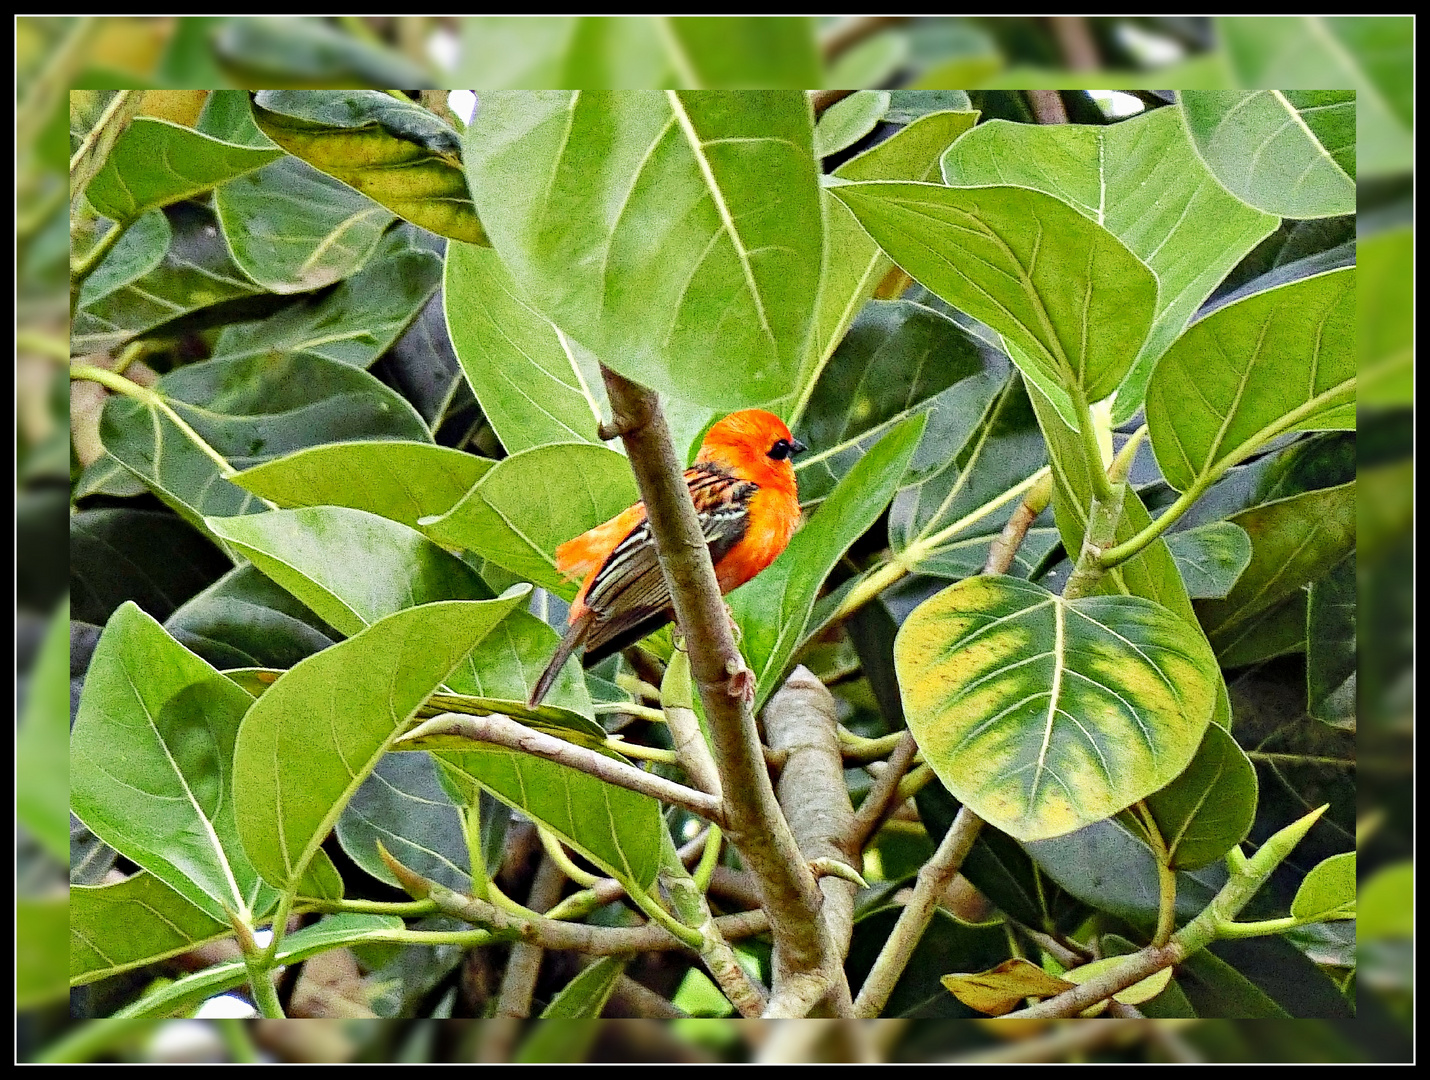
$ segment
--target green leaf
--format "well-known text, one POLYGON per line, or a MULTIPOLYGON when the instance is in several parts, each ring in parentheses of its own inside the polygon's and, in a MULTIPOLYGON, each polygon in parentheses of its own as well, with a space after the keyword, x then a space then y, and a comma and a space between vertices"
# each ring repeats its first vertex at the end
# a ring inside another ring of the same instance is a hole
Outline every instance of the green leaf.
POLYGON ((248 276, 268 291, 283 293, 308 292, 354 275, 372 256, 394 216, 377 203, 297 159, 286 156, 264 168, 235 179, 216 189, 213 205, 235 261, 248 276))
POLYGON ((66 949, 65 929, 69 919, 65 894, 44 897, 16 896, 15 980, 16 1009, 27 1010, 65 1000, 67 987, 62 974, 66 949))
POLYGON ((790 392, 804 354, 820 274, 823 238, 809 105, 802 92, 686 93, 488 93, 467 132, 465 148, 469 180, 491 240, 532 305, 622 374, 671 395, 716 408, 760 404, 790 392))
POLYGON ((460 136, 442 120, 424 108, 380 90, 262 90, 252 100, 253 116, 262 131, 290 153, 412 222, 439 235, 478 244, 487 242, 463 174, 460 136))
POLYGON ((236 818, 246 851, 263 877, 283 888, 308 885, 309 865, 350 799, 420 706, 488 632, 528 594, 516 588, 497 600, 442 602, 404 609, 379 621, 348 640, 294 665, 253 705, 239 731, 233 759, 236 818))
POLYGON ((1080 387, 1089 400, 1099 400, 1115 390, 1148 335, 1157 306, 1158 284, 1155 275, 1109 231, 1056 198, 1031 189, 1014 187, 950 188, 931 184, 870 182, 830 188, 892 259, 939 297, 1001 333, 1027 356, 1012 352, 1013 359, 1065 389, 1080 387))
POLYGON ((71 885, 69 901, 69 984, 81 985, 190 951, 201 944, 232 934, 228 921, 212 917, 151 874, 143 871, 119 883, 99 886, 71 885))
POLYGON ((1358 289, 1358 404, 1376 406, 1411 405, 1413 398, 1413 230, 1404 226, 1361 239, 1356 244, 1356 269, 1358 289))
MULTIPOLYGON (((848 327, 894 265, 842 203, 825 190, 820 193, 825 212, 825 243, 826 265, 820 280, 813 329, 798 383, 799 396, 789 420, 797 426, 808 398, 835 348, 840 344, 848 327)), ((940 112, 919 118, 883 142, 844 163, 833 173, 837 178, 853 180, 928 180, 937 176, 939 155, 953 140, 973 126, 977 112, 940 112)))
POLYGON ((277 144, 260 130, 254 120, 246 90, 209 90, 195 127, 202 133, 231 143, 260 148, 278 148, 277 144))
POLYGON ((704 17, 671 17, 664 21, 671 40, 672 59, 682 84, 691 89, 703 87, 721 90, 805 90, 821 85, 821 67, 814 18, 791 16, 748 15, 704 17))
MULTIPOLYGON (((949 993, 940 980, 941 974, 961 968, 988 969, 1008 957, 1006 934, 997 926, 969 926, 959 922, 945 910, 938 908, 921 936, 909 962, 889 996, 883 1016, 931 1019, 967 1019, 976 1015, 949 993)), ((861 985, 886 942, 890 939, 902 907, 891 905, 868 912, 855 923, 847 962, 851 989, 861 985)))
POLYGON ((82 510, 69 518, 71 618, 102 626, 124 601, 133 601, 156 618, 165 618, 189 598, 203 590, 231 568, 230 561, 208 539, 167 511, 120 509, 82 510))
POLYGON ((527 611, 515 611, 478 645, 447 682, 455 693, 477 697, 495 710, 566 738, 571 730, 579 731, 588 739, 604 740, 605 731, 593 721, 594 714, 579 659, 569 659, 540 707, 532 709, 525 704, 561 639, 556 630, 527 611))
POLYGON ((814 131, 814 155, 818 160, 848 148, 870 133, 877 125, 889 107, 891 97, 887 91, 860 90, 829 107, 816 123, 814 131))
POLYGON ((375 513, 415 528, 419 518, 446 513, 496 464, 488 459, 426 442, 380 441, 354 441, 313 446, 242 471, 231 479, 234 484, 283 508, 322 505, 344 506, 375 513))
POLYGON ((80 306, 87 306, 153 272, 163 261, 172 239, 172 230, 166 216, 155 208, 136 218, 114 247, 81 286, 79 300, 80 306))
POLYGON ((1006 360, 942 315, 906 301, 870 301, 854 321, 814 388, 796 433, 812 450, 795 461, 801 503, 806 506, 823 499, 875 441, 903 419, 916 414, 928 414, 924 437, 910 467, 917 476, 943 464, 967 438, 1008 373, 1006 360))
POLYGON ((728 604, 742 632, 741 647, 757 679, 757 708, 777 689, 795 649, 800 645, 821 586, 847 549, 873 525, 890 501, 917 448, 926 423, 926 417, 915 414, 893 428, 851 468, 807 525, 794 535, 784 553, 766 570, 731 595, 728 604))
POLYGON ((184 200, 269 163, 282 156, 282 150, 258 148, 224 142, 189 128, 152 117, 137 117, 119 137, 104 164, 87 187, 86 194, 92 206, 102 215, 122 222, 131 221, 148 210, 184 200))
POLYGON ((1356 720, 1357 656, 1356 623, 1357 595, 1356 558, 1353 550, 1325 577, 1312 583, 1309 591, 1306 626, 1308 709, 1310 715, 1337 726, 1353 728, 1356 720))
POLYGON ((403 226, 382 238, 361 270, 342 281, 330 292, 295 303, 263 321, 227 325, 218 338, 212 360, 278 353, 317 355, 366 369, 396 341, 418 315, 440 284, 441 257, 417 243, 412 230, 403 226))
POLYGON ((618 514, 640 498, 625 457, 603 447, 586 444, 554 444, 514 454, 495 465, 458 504, 437 520, 424 519, 420 524, 430 538, 446 546, 469 550, 569 600, 576 593, 576 584, 565 582, 555 569, 553 552, 558 545, 618 514))
MULTIPOLYGON (((309 446, 359 438, 431 439, 421 421, 408 402, 367 373, 336 361, 301 355, 288 357, 256 356, 243 359, 212 361, 181 367, 161 377, 153 389, 232 467, 239 470, 309 446)), ((221 477, 216 463, 155 407, 116 395, 106 403, 100 430, 106 449, 187 520, 202 529, 204 516, 232 516, 251 512, 260 505, 257 498, 221 477)))
MULTIPOLYGON (((963 429, 961 446, 942 444, 942 457, 947 463, 935 473, 899 489, 890 508, 889 537, 891 546, 900 557, 914 560, 918 572, 957 579, 981 572, 989 547, 1019 503, 1015 498, 1000 509, 985 514, 984 507, 1047 464, 1047 452, 1021 378, 1015 374, 1006 380, 991 401, 977 386, 969 404, 985 406, 983 413, 963 429)), ((1057 531, 1048 521, 1035 522, 1014 557, 1018 574, 1029 574, 1058 541, 1057 531)))
POLYGON ((1357 901, 1357 929, 1360 940, 1371 941, 1389 938, 1412 938, 1414 925, 1414 883, 1413 862, 1406 860, 1379 868, 1359 889, 1357 901))
POLYGON ((628 956, 607 956, 599 959, 587 966, 560 990, 541 1014, 541 1019, 598 1019, 630 960, 628 956))
POLYGON ((1251 542, 1245 531, 1233 522, 1217 521, 1183 531, 1167 533, 1166 542, 1185 584, 1188 596, 1192 598, 1224 598, 1250 562, 1252 551, 1251 542))
POLYGON ((1170 866, 1175 870, 1195 870, 1211 864, 1247 837, 1256 813, 1258 788, 1255 767, 1230 734, 1216 723, 1209 726, 1191 763, 1174 781, 1144 800, 1170 853, 1170 866))
MULTIPOLYGON (((88 300, 83 293, 71 327, 71 349, 73 356, 116 350, 131 338, 153 330, 189 314, 224 303, 247 300, 261 291, 237 266, 218 233, 214 216, 207 209, 184 213, 171 224, 173 238, 159 263, 145 274, 88 300)), ((142 216, 133 228, 148 231, 150 218, 142 216)), ((125 247, 122 240, 115 250, 125 247)))
POLYGON ((183 645, 219 669, 256 667, 286 669, 305 657, 330 646, 340 635, 291 595, 249 563, 232 570, 175 611, 164 623, 165 630, 183 645))
POLYGON ((1059 836, 1106 817, 1171 782, 1193 758, 1215 706, 1219 680, 1214 657, 1177 616, 1141 597, 1092 597, 1067 601, 1035 585, 1005 576, 967 578, 924 603, 906 620, 895 642, 895 657, 907 723, 944 786, 984 819, 1023 841, 1059 836))
POLYGON ((226 518, 207 518, 208 528, 343 634, 352 636, 385 617, 403 609, 442 600, 487 600, 492 594, 475 570, 406 525, 360 510, 330 506, 317 506, 226 518))
POLYGON ((226 909, 245 917, 263 912, 274 898, 264 886, 240 843, 234 812, 232 755, 236 733, 253 699, 207 664, 171 639, 155 621, 132 604, 124 604, 110 620, 91 660, 71 739, 70 807, 93 833, 215 919, 227 921, 226 909))
POLYGON ((69 665, 70 656, 69 605, 67 596, 51 619, 30 673, 15 743, 15 803, 17 820, 61 866, 70 862, 68 799, 68 761, 70 730, 69 665))
POLYGON ((1279 226, 1277 218, 1248 206, 1224 191, 1195 154, 1177 109, 1158 109, 1109 126, 1021 124, 996 119, 977 127, 948 150, 942 162, 945 181, 952 185, 1019 184, 1058 197, 1117 236, 1158 277, 1159 299, 1151 330, 1118 389, 1114 423, 1129 419, 1140 405, 1156 362, 1182 331, 1205 300, 1241 259, 1279 226))
POLYGON ((475 799, 478 786, 558 836, 561 840, 629 888, 649 889, 660 868, 664 828, 660 804, 651 797, 605 783, 585 773, 558 764, 486 744, 472 744, 479 749, 435 752, 434 756, 468 799, 475 799))
POLYGON ((1229 192, 1256 208, 1285 217, 1310 218, 1355 213, 1356 93, 1352 90, 1179 90, 1178 100, 1194 145, 1209 169, 1229 192))
POLYGON ((1329 857, 1312 868, 1301 882, 1291 906, 1291 916, 1304 921, 1316 921, 1354 914, 1356 899, 1356 853, 1351 851, 1329 857))
POLYGON ((1248 533, 1252 544, 1251 562, 1225 599, 1198 601, 1197 616, 1219 654, 1237 641, 1250 621, 1323 576, 1352 549, 1355 543, 1356 487, 1353 483, 1259 505, 1230 519, 1248 533))
POLYGON ((909 57, 910 36, 897 28, 878 33, 849 47, 832 60, 824 75, 824 86, 833 89, 877 87, 891 82, 909 57))
POLYGON ((1355 428, 1356 366, 1355 335, 1356 306, 1355 269, 1348 268, 1317 275, 1252 295, 1221 308, 1193 325, 1162 358, 1147 390, 1147 421, 1156 458, 1168 483, 1181 492, 1205 483, 1284 432, 1355 428))
POLYGON ((587 90, 610 89, 656 89, 671 82, 674 72, 656 19, 645 17, 549 16, 538 18, 518 16, 465 16, 461 28, 461 55, 452 85, 483 87, 489 90, 580 88, 587 90))
POLYGON ((555 442, 581 441, 599 443, 596 431, 607 405, 598 359, 532 308, 495 250, 453 243, 447 254, 444 284, 444 305, 453 347, 486 418, 509 454, 555 442))
MULTIPOLYGON (((1289 87, 1351 88, 1355 91, 1354 132, 1359 173, 1362 177, 1410 170, 1412 161, 1414 29, 1411 17, 1356 16, 1342 17, 1301 16, 1247 17, 1217 18, 1217 29, 1241 86, 1264 88, 1289 87)), ((1168 80, 1165 85, 1189 86, 1168 80)))
POLYGON ((1236 632, 1220 644, 1217 655, 1222 667, 1229 669, 1247 666, 1277 657, 1306 651, 1308 592, 1299 589, 1288 598, 1243 622, 1236 632))
POLYGON ((343 810, 334 829, 339 843, 351 859, 370 875, 396 888, 402 887, 377 852, 379 842, 404 865, 415 872, 460 893, 470 892, 469 857, 462 814, 438 779, 433 759, 425 753, 402 753, 383 756, 343 810))

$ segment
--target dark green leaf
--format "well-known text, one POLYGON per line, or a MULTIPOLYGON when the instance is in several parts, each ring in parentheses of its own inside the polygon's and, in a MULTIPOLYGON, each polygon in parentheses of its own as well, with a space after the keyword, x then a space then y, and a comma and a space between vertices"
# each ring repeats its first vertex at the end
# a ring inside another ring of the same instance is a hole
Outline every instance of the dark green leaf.
POLYGON ((541 1019, 598 1019, 630 960, 630 957, 608 956, 599 959, 585 968, 560 990, 541 1014, 541 1019))
POLYGON ((124 601, 133 601, 154 617, 163 619, 230 569, 232 564, 210 541, 181 520, 166 512, 121 509, 82 510, 69 518, 69 575, 73 618, 102 626, 124 601))
POLYGON ((1221 858, 1231 847, 1245 839, 1251 827, 1257 806, 1257 783, 1255 770, 1250 760, 1227 731, 1215 724, 1208 726, 1197 753, 1186 769, 1169 785, 1147 797, 1145 801, 1171 857, 1170 864, 1175 870, 1197 870, 1221 858))
MULTIPOLYGON (((949 1019, 967 1019, 978 1015, 957 1001, 939 982, 942 974, 965 967, 984 969, 1008 958, 1007 938, 1000 926, 972 927, 963 925, 942 909, 936 909, 910 960, 891 993, 882 1015, 889 1017, 911 1017, 949 1019)), ((851 989, 856 995, 881 949, 888 940, 902 908, 893 906, 880 908, 859 919, 855 925, 846 966, 851 989)))
POLYGON ((1251 559, 1251 542, 1244 530, 1232 522, 1219 521, 1166 535, 1166 542, 1185 584, 1188 596, 1192 598, 1221 598, 1226 596, 1251 559))
POLYGON ((429 72, 394 51, 342 31, 315 17, 242 16, 228 18, 213 39, 213 47, 222 65, 243 85, 362 85, 384 87, 425 88, 434 84, 429 72))
POLYGON ((1325 577, 1311 585, 1307 602, 1307 654, 1308 710, 1312 716, 1338 726, 1354 726, 1356 717, 1357 653, 1356 626, 1357 587, 1355 555, 1353 551, 1325 577))
POLYGON ((299 601, 249 563, 236 568, 175 611, 164 623, 165 630, 183 645, 219 669, 255 667, 285 669, 305 657, 328 647, 340 636, 299 601))
POLYGON ((167 217, 156 209, 144 212, 128 228, 109 253, 82 285, 79 296, 80 306, 88 306, 154 271, 163 261, 172 239, 172 231, 167 217))

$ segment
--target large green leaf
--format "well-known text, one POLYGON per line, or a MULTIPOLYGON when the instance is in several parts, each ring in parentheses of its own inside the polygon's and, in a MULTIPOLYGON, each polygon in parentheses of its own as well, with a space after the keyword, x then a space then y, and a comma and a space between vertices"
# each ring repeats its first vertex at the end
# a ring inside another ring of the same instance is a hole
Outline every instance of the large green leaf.
POLYGON ((378 41, 367 40, 319 17, 282 15, 227 17, 209 39, 220 66, 238 85, 336 85, 397 86, 419 88, 435 85, 428 69, 378 41))
POLYGON ((1244 530, 1232 522, 1216 521, 1197 527, 1167 534, 1166 543, 1181 574, 1189 598, 1225 598, 1251 559, 1251 543, 1244 530))
POLYGON ((214 533, 314 611, 340 633, 351 636, 387 616, 408 607, 443 600, 486 600, 493 595, 476 571, 410 527, 366 511, 334 506, 316 506, 227 518, 209 518, 206 523, 214 533))
POLYGON ((264 878, 284 888, 303 883, 311 862, 345 806, 424 701, 443 682, 482 638, 528 594, 526 589, 514 589, 496 600, 442 602, 404 609, 377 622, 346 641, 305 660, 283 675, 251 708, 238 734, 233 761, 236 820, 245 849, 264 878))
POLYGON ((904 270, 944 300, 995 329, 1026 355, 1010 353, 1020 366, 1066 390, 1078 387, 1093 401, 1115 391, 1149 333, 1158 303, 1158 283, 1154 274, 1111 232, 1051 195, 1021 187, 950 188, 932 184, 871 182, 836 186, 830 192, 847 205, 867 231, 904 270))
POLYGON ((1058 836, 1100 820, 1168 784, 1191 762, 1213 713, 1220 680, 1211 650, 1170 611, 1139 597, 1090 597, 1067 601, 1031 583, 1004 576, 967 578, 921 605, 905 622, 896 640, 895 657, 907 722, 931 766, 947 788, 984 819, 1023 841, 1058 836))
POLYGON ((363 268, 324 294, 295 303, 263 321, 226 325, 215 344, 213 359, 227 359, 272 353, 312 354, 366 369, 395 342, 417 316, 441 283, 441 257, 417 241, 413 230, 406 226, 392 231, 379 241, 363 268))
POLYGON ((1353 551, 1325 577, 1311 585, 1307 605, 1307 656, 1308 710, 1312 716, 1340 726, 1354 726, 1356 717, 1357 661, 1356 621, 1357 594, 1356 561, 1353 551))
MULTIPOLYGON (((813 331, 797 385, 797 397, 790 414, 790 424, 797 426, 820 375, 850 325, 893 264, 843 204, 823 190, 826 265, 820 279, 813 331)), ((918 118, 888 139, 841 165, 833 175, 848 180, 927 180, 937 177, 939 155, 960 135, 973 126, 977 112, 940 112, 918 118)))
POLYGON ((439 764, 468 799, 475 799, 478 786, 547 829, 607 873, 631 888, 648 889, 660 869, 665 828, 659 803, 651 797, 605 783, 587 774, 543 759, 484 744, 473 744, 481 749, 434 752, 439 764))
POLYGON ((443 300, 453 347, 485 415, 509 454, 553 442, 599 442, 596 431, 607 403, 598 360, 532 307, 495 251, 471 245, 453 244, 447 253, 443 300))
POLYGON ((345 506, 368 511, 416 528, 418 518, 445 513, 494 465, 493 461, 431 443, 394 441, 355 441, 314 446, 247 469, 232 478, 235 484, 283 508, 319 505, 345 506))
MULTIPOLYGON (((984 398, 984 412, 956 444, 943 446, 944 467, 918 482, 901 487, 890 507, 889 545, 904 558, 916 559, 918 572, 957 579, 979 573, 986 560, 989 547, 1019 503, 1015 498, 999 509, 987 513, 983 508, 1032 475, 1047 462, 1047 452, 1020 375, 1014 373, 990 403, 984 398)), ((1050 522, 1036 521, 1014 555, 1019 574, 1031 572, 1058 541, 1057 531, 1050 522)))
POLYGON ((69 897, 69 984, 81 985, 177 955, 232 933, 229 922, 206 913, 150 873, 143 871, 119 883, 99 886, 71 885, 69 897))
MULTIPOLYGON (((153 389, 233 468, 240 469, 310 446, 358 438, 389 438, 424 441, 431 439, 420 418, 406 401, 366 372, 338 362, 309 355, 282 357, 264 355, 232 360, 210 361, 179 368, 161 377, 153 389)), ((222 478, 217 463, 156 407, 117 395, 106 403, 99 430, 107 450, 185 518, 202 529, 204 516, 230 516, 248 513, 262 505, 256 497, 222 478)))
POLYGON ((230 250, 245 273, 269 291, 281 293, 309 292, 355 274, 371 257, 394 216, 380 205, 296 158, 286 156, 264 168, 227 182, 214 193, 214 205, 230 250))
MULTIPOLYGON (((137 278, 121 282, 128 272, 101 279, 102 293, 81 291, 81 302, 71 326, 71 352, 75 355, 114 350, 132 337, 153 330, 186 315, 227 302, 240 302, 262 291, 237 266, 218 233, 214 216, 209 210, 185 207, 185 213, 162 230, 164 236, 173 235, 158 263, 137 278)), ((141 231, 141 242, 157 244, 161 230, 147 214, 132 227, 141 231)), ((125 247, 123 239, 110 257, 125 247)))
POLYGON ((425 519, 420 524, 430 538, 444 545, 469 550, 568 599, 575 595, 576 585, 564 581, 555 569, 553 552, 560 544, 618 514, 639 499, 634 479, 624 457, 602 446, 572 443, 537 447, 502 460, 454 507, 437 520, 425 519))
POLYGON ((244 917, 262 912, 273 901, 240 844, 234 813, 233 749, 240 722, 252 703, 251 697, 168 636, 159 624, 132 604, 123 605, 111 618, 91 660, 71 739, 71 808, 93 833, 212 917, 227 922, 229 911, 244 917))
POLYGON ((164 623, 164 628, 176 640, 219 669, 254 667, 286 669, 305 657, 330 646, 340 636, 309 609, 248 562, 228 572, 222 578, 177 609, 164 623))
POLYGON ((461 55, 452 85, 479 87, 489 90, 598 89, 656 89, 671 82, 674 71, 656 19, 636 16, 472 16, 461 19, 461 55))
POLYGON ((59 1003, 67 997, 66 983, 62 973, 67 946, 66 927, 68 919, 66 896, 62 891, 54 891, 40 896, 22 895, 16 896, 15 915, 16 932, 15 947, 15 1005, 19 1011, 59 1003))
POLYGON ((1266 613, 1310 583, 1326 575, 1354 546, 1356 527, 1356 485, 1352 483, 1259 505, 1230 519, 1249 534, 1252 544, 1252 560, 1225 599, 1198 601, 1197 614, 1219 655, 1236 645, 1257 616, 1266 613))
POLYGON ((468 176, 489 236, 523 291, 555 324, 623 374, 672 395, 718 408, 762 403, 789 392, 804 354, 822 263, 822 218, 811 146, 812 122, 808 102, 801 93, 670 93, 499 92, 485 95, 465 137, 468 176))
POLYGON ((823 582, 850 546, 873 525, 890 501, 919 444, 927 418, 918 414, 900 422, 854 465, 805 527, 795 534, 784 554, 753 580, 730 595, 729 605, 742 632, 742 649, 757 679, 757 707, 777 689, 791 657, 801 641, 823 582))
POLYGON ((1358 174, 1364 177, 1409 170, 1412 162, 1414 24, 1412 17, 1237 16, 1217 19, 1217 33, 1225 44, 1227 57, 1241 86, 1261 88, 1311 87, 1355 90, 1355 141, 1358 174))
POLYGON ((1160 109, 1108 126, 1022 124, 995 119, 974 129, 948 150, 942 161, 945 181, 952 185, 1020 184, 1056 196, 1113 233, 1154 272, 1159 282, 1158 306, 1151 329, 1117 392, 1116 423, 1132 416, 1140 405, 1155 364, 1226 275, 1280 224, 1274 215, 1260 212, 1228 194, 1202 164, 1188 138, 1178 109, 1160 109))
POLYGON ((1154 450, 1166 481, 1181 492, 1205 483, 1279 435, 1296 430, 1354 429, 1356 385, 1356 308, 1355 269, 1344 268, 1255 294, 1221 308, 1192 326, 1163 357, 1148 387, 1147 421, 1154 450))
POLYGON ((771 89, 804 90, 821 85, 820 60, 814 18, 794 16, 746 15, 703 17, 672 17, 664 20, 670 37, 672 58, 682 85, 694 88, 767 90, 771 89))
POLYGON ((862 310, 819 377, 796 433, 812 450, 795 461, 801 503, 807 506, 824 498, 876 440, 902 420, 917 413, 928 414, 924 435, 911 467, 916 475, 940 467, 965 440, 1005 378, 1009 367, 1005 359, 942 315, 914 303, 872 301, 862 310))
MULTIPOLYGON (((1209 725, 1193 760, 1181 774, 1167 786, 1145 798, 1145 803, 1171 856, 1169 864, 1174 870, 1197 870, 1221 858, 1234 845, 1245 839, 1255 818, 1258 788, 1255 767, 1227 730, 1215 724, 1209 725)), ((1131 826, 1140 829, 1139 822, 1130 821, 1131 826)))
POLYGON ((1356 268, 1358 288, 1358 404, 1377 406, 1410 405, 1413 400, 1413 230, 1408 225, 1375 234, 1356 242, 1356 268))
POLYGON ((463 174, 461 136, 432 112, 380 90, 352 90, 263 90, 252 99, 253 116, 262 131, 287 151, 417 225, 443 236, 474 243, 487 242, 463 174))
POLYGON ((463 894, 470 890, 469 855, 463 815, 439 781, 433 759, 426 753, 401 753, 384 755, 345 807, 334 830, 343 849, 364 871, 394 887, 401 885, 378 853, 379 842, 406 867, 463 894))
POLYGON ((1190 90, 1177 93, 1189 134, 1206 165, 1228 191, 1252 206, 1287 218, 1310 218, 1355 213, 1356 93, 1352 90, 1190 90))
POLYGON ((255 170, 283 156, 282 151, 228 143, 166 120, 150 117, 136 117, 117 140, 104 165, 85 190, 89 201, 100 214, 121 221, 131 221, 146 211, 190 198, 242 174, 255 170))
POLYGON ((577 727, 588 737, 602 738, 605 732, 593 722, 591 701, 579 660, 573 657, 562 670, 540 706, 535 711, 525 704, 559 643, 560 635, 548 623, 525 611, 515 611, 478 645, 446 683, 454 692, 482 699, 489 706, 538 727, 561 734, 560 729, 577 727), (553 710, 577 714, 575 722, 553 710), (544 726, 536 717, 549 721, 544 726), (583 716, 588 723, 578 724, 583 716))

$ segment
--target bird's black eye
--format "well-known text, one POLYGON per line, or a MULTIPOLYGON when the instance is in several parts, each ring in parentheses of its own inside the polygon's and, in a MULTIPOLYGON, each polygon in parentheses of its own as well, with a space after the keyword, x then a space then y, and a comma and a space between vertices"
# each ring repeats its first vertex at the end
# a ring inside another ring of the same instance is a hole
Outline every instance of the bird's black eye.
POLYGON ((807 450, 806 446, 797 440, 782 439, 777 440, 768 452, 768 457, 774 460, 783 460, 791 458, 796 454, 807 450))

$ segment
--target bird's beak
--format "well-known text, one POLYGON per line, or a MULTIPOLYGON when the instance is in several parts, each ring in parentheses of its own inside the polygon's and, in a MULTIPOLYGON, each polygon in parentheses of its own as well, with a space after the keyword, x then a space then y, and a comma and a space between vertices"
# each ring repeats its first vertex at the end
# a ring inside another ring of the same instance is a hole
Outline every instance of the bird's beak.
POLYGON ((792 438, 790 439, 789 444, 791 448, 792 454, 806 452, 809 448, 799 440, 792 438))

